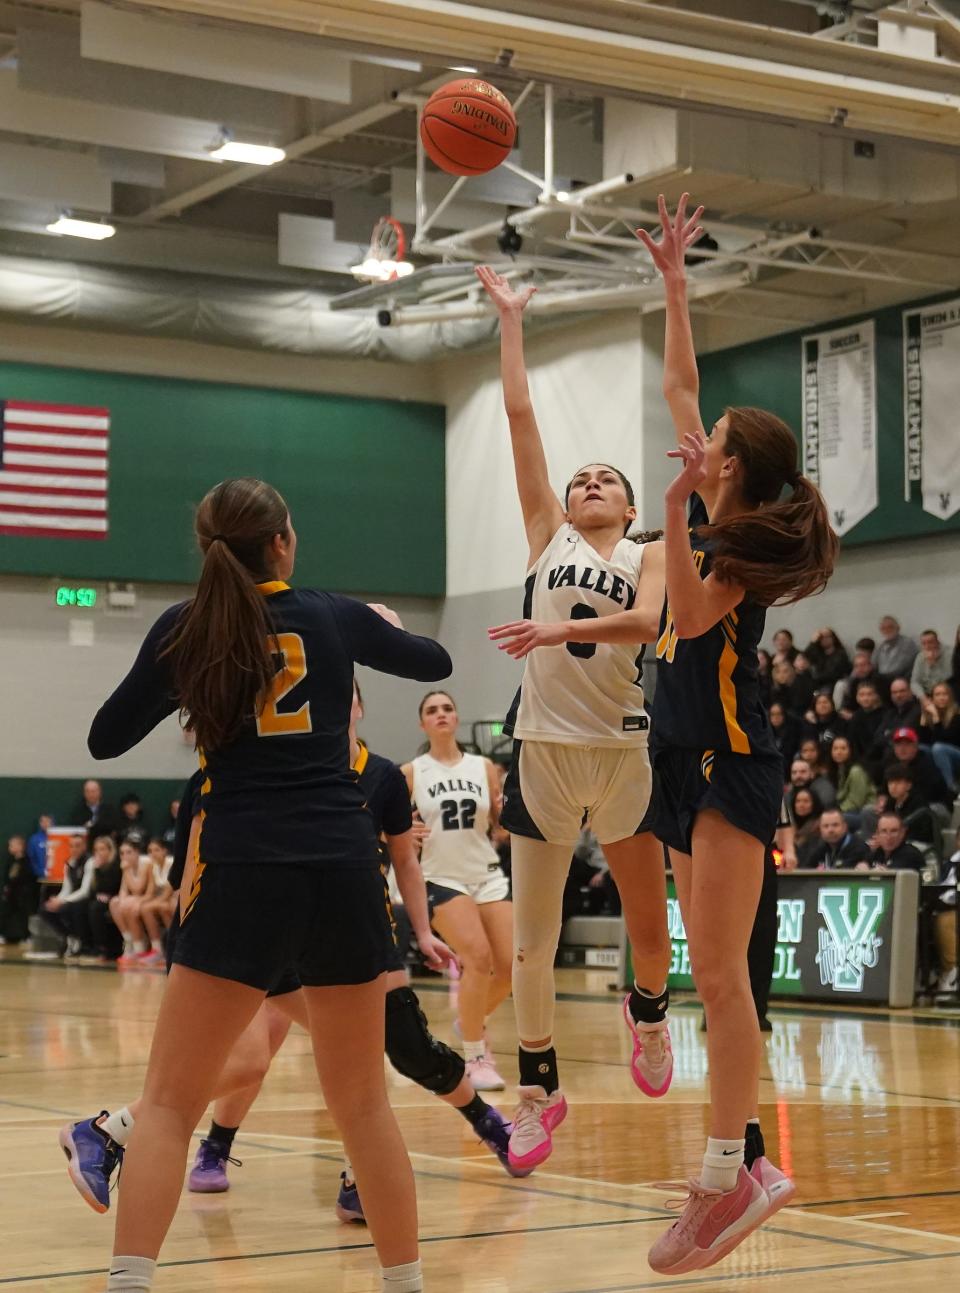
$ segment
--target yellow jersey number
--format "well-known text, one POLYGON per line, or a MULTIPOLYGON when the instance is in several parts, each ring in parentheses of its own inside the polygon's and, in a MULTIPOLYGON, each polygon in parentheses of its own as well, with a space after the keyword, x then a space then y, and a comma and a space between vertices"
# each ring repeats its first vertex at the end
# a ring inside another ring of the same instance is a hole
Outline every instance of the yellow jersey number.
POLYGON ((280 633, 275 638, 281 660, 280 668, 267 688, 261 710, 256 719, 258 735, 262 737, 307 733, 312 731, 309 700, 295 711, 281 713, 278 707, 285 697, 306 677, 307 669, 303 639, 298 633, 280 633))
MULTIPOLYGON (((668 604, 665 626, 657 642, 656 649, 656 656, 657 660, 665 659, 667 663, 672 663, 675 657, 678 639, 672 613, 668 604)), ((702 570, 705 554, 704 550, 694 550, 692 554, 697 571, 702 570)))

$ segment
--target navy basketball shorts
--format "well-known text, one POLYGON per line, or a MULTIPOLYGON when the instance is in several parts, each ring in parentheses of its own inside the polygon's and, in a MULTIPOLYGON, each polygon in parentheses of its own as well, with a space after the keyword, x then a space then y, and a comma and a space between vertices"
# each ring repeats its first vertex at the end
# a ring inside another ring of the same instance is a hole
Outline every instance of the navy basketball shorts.
POLYGON ((255 864, 207 864, 194 881, 194 901, 182 917, 172 952, 173 963, 279 995, 300 985, 310 987, 364 984, 375 979, 389 968, 396 955, 382 873, 378 866, 342 867, 287 863, 255 864))
POLYGON ((704 810, 716 810, 733 826, 754 837, 767 847, 773 837, 780 816, 783 794, 783 764, 780 755, 743 755, 721 750, 714 751, 667 747, 653 752, 654 778, 652 808, 647 824, 655 836, 668 847, 688 856, 692 851, 692 834, 697 815, 704 810))

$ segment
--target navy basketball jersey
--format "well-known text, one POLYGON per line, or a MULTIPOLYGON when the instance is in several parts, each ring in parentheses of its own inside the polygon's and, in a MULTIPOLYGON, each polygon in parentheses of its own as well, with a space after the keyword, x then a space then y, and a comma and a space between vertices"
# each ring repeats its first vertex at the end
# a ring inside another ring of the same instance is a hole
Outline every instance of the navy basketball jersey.
POLYGON ((390 760, 371 752, 363 741, 359 741, 359 752, 353 768, 359 778, 359 785, 374 823, 374 828, 378 835, 397 836, 404 834, 413 827, 412 808, 406 780, 399 766, 390 760))
MULTIPOLYGON (((724 750, 743 755, 776 753, 765 710, 760 702, 757 651, 765 626, 766 609, 747 597, 710 629, 696 638, 678 638, 668 603, 664 606, 656 648, 657 682, 653 705, 653 743, 656 748, 671 746, 701 750, 724 750)), ((691 547, 702 580, 706 578, 712 566, 711 541, 696 534, 698 527, 709 524, 705 505, 697 494, 691 497, 689 519, 691 547)))
MULTIPOLYGON (((250 714, 228 746, 198 753, 204 777, 201 800, 202 823, 199 855, 204 862, 316 862, 344 866, 376 864, 379 858, 378 835, 354 770, 350 767, 349 728, 355 662, 426 683, 448 677, 452 666, 446 651, 433 641, 394 628, 366 606, 349 598, 315 590, 295 590, 280 581, 257 585, 268 604, 277 671, 257 714, 250 714)), ((132 671, 95 716, 89 739, 90 752, 97 758, 113 757, 132 747, 175 707, 169 657, 160 654, 185 605, 181 604, 165 611, 147 635, 132 671)))

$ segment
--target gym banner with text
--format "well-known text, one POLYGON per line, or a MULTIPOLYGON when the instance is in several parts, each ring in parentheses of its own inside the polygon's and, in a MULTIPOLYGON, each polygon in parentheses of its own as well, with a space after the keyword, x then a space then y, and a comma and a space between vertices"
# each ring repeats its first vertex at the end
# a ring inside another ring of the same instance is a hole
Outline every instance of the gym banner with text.
POLYGON ((960 435, 957 428, 957 411, 960 400, 960 298, 935 305, 903 311, 904 376, 904 498, 930 515, 945 521, 960 510, 960 435))
POLYGON ((878 474, 875 328, 872 319, 852 325, 803 337, 803 471, 821 490, 827 503, 835 530, 842 536, 878 508, 878 474))

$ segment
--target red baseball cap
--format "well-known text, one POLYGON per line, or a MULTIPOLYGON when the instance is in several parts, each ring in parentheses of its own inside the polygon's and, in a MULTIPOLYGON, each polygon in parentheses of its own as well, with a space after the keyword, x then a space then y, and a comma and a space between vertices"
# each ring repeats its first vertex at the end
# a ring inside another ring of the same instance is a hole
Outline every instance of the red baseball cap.
POLYGON ((918 735, 914 729, 907 727, 900 727, 894 731, 892 738, 893 742, 904 741, 909 741, 913 743, 918 743, 918 735))

